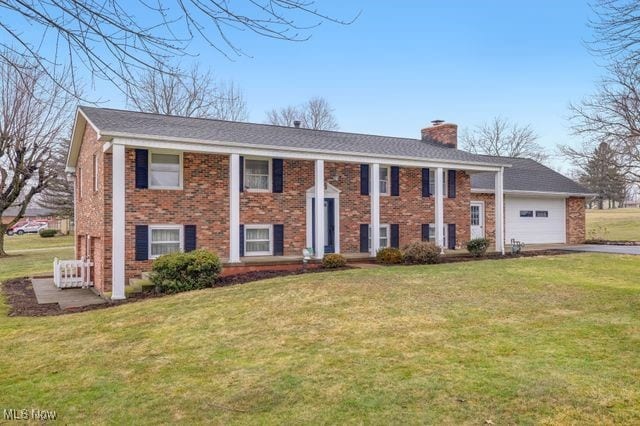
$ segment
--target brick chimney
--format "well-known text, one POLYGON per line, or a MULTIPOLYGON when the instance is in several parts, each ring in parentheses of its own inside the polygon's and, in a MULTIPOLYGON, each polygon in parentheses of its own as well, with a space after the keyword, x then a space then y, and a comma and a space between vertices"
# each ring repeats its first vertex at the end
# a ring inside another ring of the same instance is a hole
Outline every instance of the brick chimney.
POLYGON ((421 131, 421 140, 428 142, 434 142, 439 143, 447 147, 457 148, 457 124, 445 123, 444 120, 432 120, 432 127, 423 128, 421 131))

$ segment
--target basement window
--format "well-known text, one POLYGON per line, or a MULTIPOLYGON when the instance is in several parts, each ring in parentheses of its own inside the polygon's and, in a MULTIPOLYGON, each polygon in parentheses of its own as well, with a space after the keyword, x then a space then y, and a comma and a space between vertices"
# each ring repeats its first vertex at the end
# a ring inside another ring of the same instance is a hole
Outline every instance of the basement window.
POLYGON ((271 225, 245 225, 245 255, 249 256, 272 255, 272 229, 271 225))
MULTIPOLYGON (((389 247, 390 225, 388 224, 381 224, 380 226, 379 237, 379 246, 380 248, 384 248, 389 247)), ((371 246, 371 226, 369 226, 369 238, 368 242, 370 248, 371 246)))
MULTIPOLYGON (((435 243, 436 241, 435 228, 435 224, 430 222, 429 227, 429 237, 428 235, 429 240, 428 241, 435 243)), ((443 227, 443 247, 448 247, 448 228, 447 224, 444 224, 443 227)))
POLYGON ((150 236, 149 241, 149 258, 153 259, 163 255, 181 251, 183 250, 183 235, 182 226, 176 225, 155 225, 149 227, 150 236))

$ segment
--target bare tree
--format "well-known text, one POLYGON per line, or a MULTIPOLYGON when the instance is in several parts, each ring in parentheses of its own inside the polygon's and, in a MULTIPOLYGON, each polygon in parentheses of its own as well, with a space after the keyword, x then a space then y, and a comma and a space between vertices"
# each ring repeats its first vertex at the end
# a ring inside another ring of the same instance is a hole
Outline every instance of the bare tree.
POLYGON ((582 164, 590 159, 595 148, 602 142, 606 142, 616 155, 612 157, 615 166, 619 168, 627 177, 636 182, 640 181, 640 65, 629 65, 617 64, 611 67, 612 74, 601 83, 597 92, 592 96, 577 104, 571 105, 573 127, 574 133, 584 138, 583 145, 578 147, 566 146, 559 147, 564 154, 578 164, 582 164))
POLYGON ((520 126, 501 117, 495 117, 491 122, 478 126, 472 131, 465 131, 461 136, 461 145, 462 149, 478 154, 484 154, 498 156, 531 158, 536 161, 543 162, 547 160, 549 156, 545 151, 543 147, 536 142, 538 137, 530 125, 520 126))
POLYGON ((22 1, 0 0, 0 46, 10 53, 22 55, 57 85, 76 94, 76 68, 85 68, 93 77, 114 82, 116 87, 126 93, 126 86, 134 81, 139 71, 151 69, 176 57, 198 54, 193 47, 195 40, 203 41, 214 50, 227 57, 246 54, 234 41, 235 36, 245 31, 262 37, 290 41, 304 41, 309 38, 312 30, 323 22, 349 24, 358 17, 343 21, 319 10, 313 0, 249 0, 236 2, 208 0, 158 0, 151 2, 144 0, 80 0, 22 1))
POLYGON ((588 22, 594 33, 594 38, 588 45, 591 51, 598 56, 617 62, 637 63, 640 59, 640 2, 633 0, 595 0, 591 7, 596 17, 588 22))
POLYGON ((42 207, 46 208, 65 218, 74 218, 74 182, 66 172, 66 164, 69 141, 67 140, 57 146, 54 150, 54 155, 51 167, 55 174, 45 189, 38 197, 37 204, 42 207))
POLYGON ((56 145, 63 135, 68 131, 72 116, 72 99, 64 90, 51 82, 43 71, 22 59, 5 52, 2 56, 10 61, 0 61, 0 217, 10 206, 19 207, 18 212, 14 219, 5 224, 0 223, 0 256, 6 255, 4 248, 4 236, 7 228, 11 227, 21 219, 28 205, 36 195, 44 191, 56 176, 56 171, 54 166, 56 145))
POLYGON ((177 67, 171 68, 159 63, 156 68, 146 71, 142 76, 137 85, 128 87, 127 100, 140 111, 179 116, 205 118, 212 118, 241 121, 249 118, 243 92, 232 83, 217 82, 211 71, 201 72, 197 64, 186 71, 177 67))
POLYGON ((292 126, 295 121, 300 121, 302 127, 317 130, 335 130, 339 127, 333 110, 326 99, 321 97, 313 97, 306 102, 298 106, 288 106, 278 109, 275 108, 267 112, 267 122, 270 124, 286 126, 292 126))

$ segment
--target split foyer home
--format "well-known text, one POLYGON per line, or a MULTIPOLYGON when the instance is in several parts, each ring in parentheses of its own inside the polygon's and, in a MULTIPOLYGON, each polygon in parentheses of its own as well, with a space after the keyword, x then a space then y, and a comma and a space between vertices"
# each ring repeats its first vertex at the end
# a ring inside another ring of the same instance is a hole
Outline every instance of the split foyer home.
POLYGON ((588 191, 564 176, 532 160, 476 155, 457 149, 457 125, 438 121, 421 131, 420 139, 403 138, 162 115, 102 108, 81 107, 77 110, 67 167, 75 174, 76 212, 76 257, 89 257, 93 263, 92 279, 97 290, 116 299, 124 298, 127 281, 150 269, 154 258, 167 253, 204 248, 217 252, 229 269, 299 262, 304 248, 313 247, 316 259, 332 251, 352 258, 373 256, 381 246, 401 247, 413 241, 429 240, 449 251, 463 247, 470 238, 488 237, 502 253, 511 238, 528 243, 582 243, 585 237, 585 201, 588 191))

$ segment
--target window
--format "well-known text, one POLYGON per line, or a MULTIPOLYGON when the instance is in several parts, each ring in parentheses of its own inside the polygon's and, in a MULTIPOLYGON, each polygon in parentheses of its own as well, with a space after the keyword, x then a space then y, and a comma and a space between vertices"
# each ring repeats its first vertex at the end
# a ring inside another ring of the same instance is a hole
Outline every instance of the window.
POLYGON ((267 159, 250 159, 244 159, 244 185, 246 189, 258 191, 269 191, 270 189, 271 177, 270 179, 271 171, 271 161, 267 159))
MULTIPOLYGON (((431 196, 435 196, 435 190, 436 178, 435 174, 436 170, 434 169, 429 169, 429 193, 431 196)), ((443 170, 443 197, 448 197, 448 175, 447 170, 443 170)))
POLYGON ((98 158, 97 154, 93 154, 93 188, 94 192, 98 192, 98 158))
POLYGON ((272 234, 272 227, 269 225, 245 225, 245 256, 266 255, 272 255, 272 242, 271 238, 272 234))
MULTIPOLYGON (((379 246, 381 248, 389 247, 390 235, 390 226, 387 224, 382 224, 381 226, 380 224, 379 246)), ((369 238, 368 242, 370 248, 371 246, 371 226, 369 226, 369 238)))
POLYGON ((540 211, 536 210, 535 215, 537 217, 544 218, 549 218, 548 211, 540 211))
POLYGON ((534 215, 532 210, 520 210, 519 215, 520 213, 520 217, 526 218, 533 217, 534 215))
POLYGON ((182 169, 181 165, 182 161, 182 156, 179 154, 155 153, 151 152, 149 156, 149 180, 150 178, 149 187, 151 188, 166 189, 176 189, 182 187, 182 169))
MULTIPOLYGON (((429 241, 435 243, 436 241, 435 228, 435 224, 431 223, 429 225, 429 241)), ((448 247, 448 228, 447 224, 443 224, 443 237, 444 235, 443 245, 445 248, 448 247)))
POLYGON ((149 258, 152 259, 167 254, 182 251, 183 247, 183 233, 182 226, 172 225, 158 225, 149 227, 150 234, 149 245, 149 258))
POLYGON ((389 195, 389 184, 390 168, 386 166, 381 166, 379 171, 380 175, 379 174, 380 182, 380 194, 383 195, 389 195))

